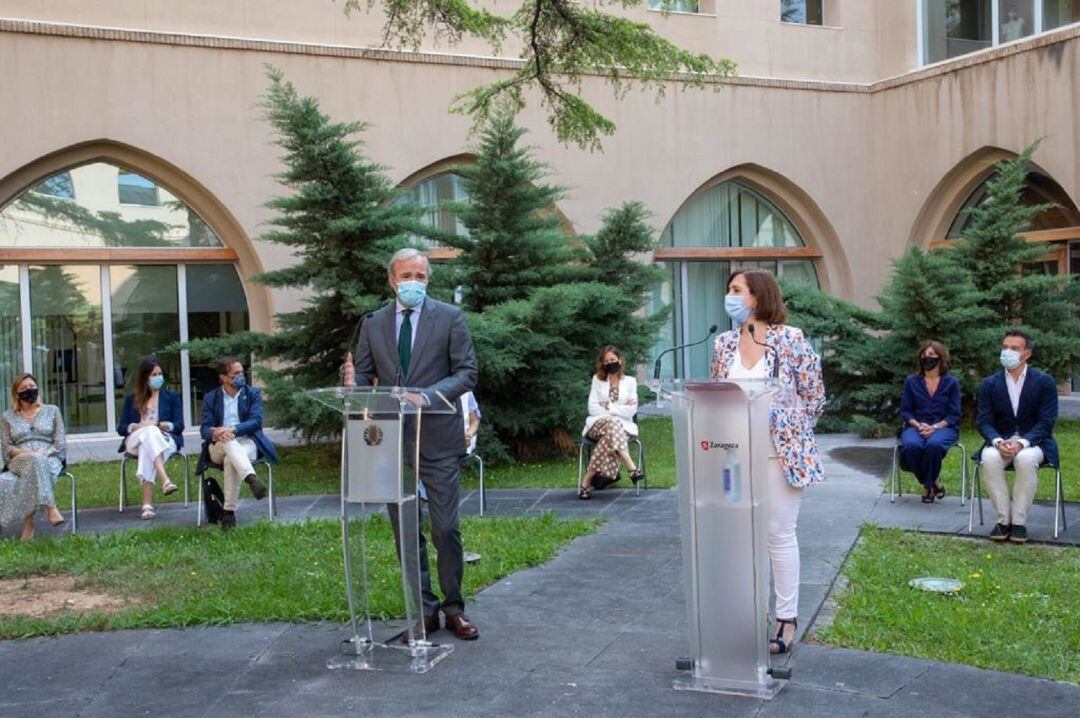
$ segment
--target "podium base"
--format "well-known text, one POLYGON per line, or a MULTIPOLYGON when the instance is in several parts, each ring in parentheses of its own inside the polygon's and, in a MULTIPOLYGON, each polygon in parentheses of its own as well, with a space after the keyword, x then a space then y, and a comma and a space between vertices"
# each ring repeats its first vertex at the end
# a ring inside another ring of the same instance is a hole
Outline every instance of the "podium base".
POLYGON ((395 673, 426 673, 454 651, 452 645, 436 644, 424 641, 416 641, 409 645, 393 645, 370 642, 366 638, 355 637, 341 642, 341 653, 330 657, 327 661, 327 668, 333 670, 360 670, 381 671, 395 673))
POLYGON ((674 690, 704 692, 743 696, 766 700, 772 699, 784 687, 784 682, 769 678, 762 683, 692 676, 683 678, 678 678, 673 683, 674 690))

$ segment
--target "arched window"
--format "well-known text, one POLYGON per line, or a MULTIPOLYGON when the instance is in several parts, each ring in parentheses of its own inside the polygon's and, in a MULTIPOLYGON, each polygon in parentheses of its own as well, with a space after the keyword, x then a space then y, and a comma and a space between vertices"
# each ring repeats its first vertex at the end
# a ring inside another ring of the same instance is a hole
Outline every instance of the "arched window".
MULTIPOLYGON (((654 259, 669 270, 667 278, 654 290, 650 310, 670 305, 672 321, 663 331, 653 353, 704 337, 711 324, 719 324, 721 332, 731 326, 723 307, 727 278, 733 270, 755 267, 764 268, 787 280, 819 285, 815 259, 822 255, 819 251, 806 245, 798 230, 784 213, 759 192, 737 180, 730 180, 712 186, 699 193, 681 208, 661 234, 661 248, 654 252, 654 259)), ((711 347, 703 345, 677 354, 663 369, 667 377, 703 377, 708 375, 711 347)))
MULTIPOLYGON (((468 230, 456 216, 444 207, 447 202, 467 201, 469 196, 464 186, 462 175, 451 171, 447 171, 431 176, 414 186, 403 191, 396 201, 400 204, 409 203, 417 205, 422 209, 421 221, 426 225, 435 229, 467 237, 468 230)), ((417 243, 432 247, 440 247, 439 243, 423 238, 417 237, 417 243)))
MULTIPOLYGON (((112 432, 141 357, 157 354, 171 389, 183 393, 187 425, 200 414, 201 394, 218 384, 210 369, 192 365, 185 353, 162 353, 173 342, 212 337, 248 328, 248 311, 243 286, 235 265, 236 256, 192 207, 145 174, 105 162, 93 162, 50 175, 0 209, 0 385, 8 386, 15 374, 28 370, 38 378, 43 401, 60 406, 70 433, 112 432)), ((11 402, 5 389, 3 406, 11 402)))
MULTIPOLYGON (((1030 172, 1027 176, 1025 188, 1021 196, 1021 203, 1028 206, 1044 204, 1053 205, 1034 218, 1029 226, 1021 228, 1021 231, 1041 231, 1075 226, 1080 223, 1080 216, 1068 195, 1050 176, 1037 172, 1030 172)), ((970 210, 974 207, 983 205, 987 200, 987 183, 997 175, 993 173, 978 185, 961 207, 949 228, 947 239, 957 239, 971 224, 970 210)))

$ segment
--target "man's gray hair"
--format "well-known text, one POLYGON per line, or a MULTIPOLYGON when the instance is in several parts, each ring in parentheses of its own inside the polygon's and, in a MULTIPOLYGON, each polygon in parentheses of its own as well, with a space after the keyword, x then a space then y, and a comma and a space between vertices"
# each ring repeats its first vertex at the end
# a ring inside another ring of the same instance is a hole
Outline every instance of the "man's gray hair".
POLYGON ((387 264, 387 269, 390 276, 394 276, 396 264, 403 261, 408 261, 419 257, 424 260, 426 269, 430 274, 430 264, 426 255, 418 249, 407 247, 399 250, 394 253, 387 264))

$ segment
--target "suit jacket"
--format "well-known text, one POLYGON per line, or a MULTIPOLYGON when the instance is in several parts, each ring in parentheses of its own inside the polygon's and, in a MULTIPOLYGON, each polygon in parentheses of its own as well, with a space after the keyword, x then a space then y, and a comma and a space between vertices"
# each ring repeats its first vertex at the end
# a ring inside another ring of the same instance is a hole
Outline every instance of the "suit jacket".
MULTIPOLYGON (((239 391, 237 411, 240 423, 235 426, 236 437, 249 436, 257 446, 258 456, 275 463, 278 459, 275 447, 262 431, 263 415, 263 406, 260 389, 246 385, 239 391)), ((204 442, 195 474, 202 474, 211 463, 209 459, 209 446, 212 440, 212 428, 224 426, 224 389, 220 386, 204 395, 203 401, 200 432, 204 442)))
POLYGON ((618 419, 627 433, 632 436, 638 436, 638 428, 633 419, 638 410, 637 397, 637 383, 636 378, 624 375, 619 382, 618 401, 609 405, 606 411, 600 404, 609 400, 610 392, 610 386, 607 380, 601 381, 593 374, 588 402, 588 414, 582 436, 586 435, 596 421, 605 416, 613 416, 618 419), (632 398, 635 403, 629 403, 632 398))
MULTIPOLYGON (((1058 399, 1056 383, 1051 376, 1029 366, 1020 397, 1018 411, 1014 414, 1008 392, 1004 369, 983 380, 980 384, 976 423, 985 441, 983 448, 992 444, 993 440, 999 438, 1007 439, 1016 434, 1034 446, 1043 449, 1045 460, 1055 467, 1059 465, 1058 447, 1052 435, 1052 430, 1058 414, 1058 399)), ((978 460, 981 449, 973 457, 978 460)))
POLYGON ((465 454, 463 418, 458 400, 461 395, 475 388, 477 381, 477 364, 472 340, 461 309, 427 297, 422 306, 417 322, 408 371, 403 374, 397 347, 396 317, 397 301, 392 302, 371 314, 363 323, 356 355, 356 382, 358 386, 371 385, 374 378, 384 387, 401 386, 421 389, 430 402, 438 401, 436 393, 440 394, 456 408, 455 414, 430 414, 423 416, 421 424, 420 453, 425 460, 432 461, 465 454))
MULTIPOLYGON (((770 412, 770 432, 789 485, 801 488, 821 481, 826 477, 814 436, 814 428, 823 411, 826 398, 820 360, 800 329, 785 325, 769 325, 763 341, 775 350, 765 352, 766 376, 772 376, 774 365, 779 362, 777 380, 784 395, 797 398, 798 406, 789 408, 780 407, 774 402, 770 412)), ((715 342, 711 372, 713 377, 726 378, 738 356, 739 329, 734 329, 720 335, 715 342)))
MULTIPOLYGON (((163 389, 159 391, 158 406, 159 421, 172 423, 172 429, 169 433, 175 444, 177 452, 181 451, 184 445, 183 433, 184 429, 182 403, 180 395, 171 391, 163 389)), ((117 431, 123 438, 117 452, 124 452, 129 424, 140 424, 141 418, 140 413, 136 407, 134 394, 129 394, 125 398, 117 431)))

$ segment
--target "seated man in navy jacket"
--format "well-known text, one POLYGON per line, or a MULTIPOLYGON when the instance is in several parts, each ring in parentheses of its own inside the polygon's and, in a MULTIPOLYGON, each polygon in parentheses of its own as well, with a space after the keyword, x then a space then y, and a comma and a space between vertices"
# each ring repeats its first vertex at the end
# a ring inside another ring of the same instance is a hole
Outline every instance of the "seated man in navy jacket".
POLYGON ((989 537, 997 541, 1011 540, 1016 543, 1027 542, 1026 517, 1036 492, 1038 467, 1045 461, 1054 466, 1058 465, 1058 450, 1052 434, 1058 411, 1057 387, 1052 377, 1027 365, 1035 345, 1032 337, 1022 329, 1014 328, 1005 331, 1000 358, 1004 370, 986 378, 980 385, 977 416, 978 428, 986 442, 981 450, 981 461, 986 488, 997 514, 997 522, 989 537), (1015 469, 1015 480, 1011 500, 1003 469, 1011 463, 1015 469))
POLYGON ((277 456, 275 448, 262 431, 263 414, 261 392, 257 388, 247 386, 243 366, 236 357, 224 357, 217 362, 217 373, 221 385, 203 397, 203 402, 200 432, 204 442, 196 474, 202 475, 210 461, 224 466, 224 514, 220 526, 225 532, 236 526, 235 512, 241 478, 247 483, 256 499, 260 500, 266 496, 266 487, 258 480, 251 463, 261 456, 276 464, 277 456))

